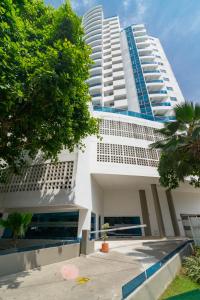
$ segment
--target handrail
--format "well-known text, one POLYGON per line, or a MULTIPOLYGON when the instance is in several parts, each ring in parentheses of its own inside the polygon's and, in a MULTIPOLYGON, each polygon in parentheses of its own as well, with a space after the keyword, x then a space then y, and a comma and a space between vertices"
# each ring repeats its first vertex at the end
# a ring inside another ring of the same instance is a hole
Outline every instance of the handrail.
POLYGON ((144 225, 135 225, 131 226, 117 227, 109 229, 99 230, 94 231, 90 231, 91 234, 95 233, 104 232, 109 232, 122 230, 136 228, 142 228, 146 227, 146 224, 142 224, 144 225))

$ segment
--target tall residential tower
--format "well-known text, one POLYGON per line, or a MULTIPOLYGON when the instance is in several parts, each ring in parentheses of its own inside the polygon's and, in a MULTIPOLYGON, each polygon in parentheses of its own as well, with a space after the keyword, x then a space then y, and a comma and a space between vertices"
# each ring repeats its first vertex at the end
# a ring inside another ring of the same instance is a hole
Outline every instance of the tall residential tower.
POLYGON ((143 24, 138 24, 132 25, 122 30, 120 28, 119 18, 116 16, 109 18, 104 18, 102 6, 97 6, 86 13, 83 18, 83 25, 85 32, 85 42, 92 47, 92 53, 91 57, 94 62, 90 70, 91 77, 88 81, 93 104, 95 106, 109 107, 137 112, 164 120, 173 119, 173 108, 176 104, 185 101, 160 42, 156 37, 149 36, 143 24))

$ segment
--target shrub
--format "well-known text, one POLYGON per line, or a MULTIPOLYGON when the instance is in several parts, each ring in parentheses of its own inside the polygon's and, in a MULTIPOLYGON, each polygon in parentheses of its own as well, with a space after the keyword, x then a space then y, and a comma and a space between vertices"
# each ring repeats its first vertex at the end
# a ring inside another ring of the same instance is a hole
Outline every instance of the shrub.
POLYGON ((200 249, 199 247, 195 247, 194 250, 194 254, 192 256, 185 258, 183 265, 184 266, 186 275, 193 281, 197 283, 200 283, 200 249))

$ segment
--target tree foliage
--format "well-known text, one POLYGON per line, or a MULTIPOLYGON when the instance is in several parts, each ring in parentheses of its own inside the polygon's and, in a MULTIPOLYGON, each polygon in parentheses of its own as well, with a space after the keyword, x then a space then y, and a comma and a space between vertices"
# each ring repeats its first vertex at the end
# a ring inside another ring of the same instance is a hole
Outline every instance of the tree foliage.
POLYGON ((13 240, 15 240, 20 237, 24 237, 30 223, 31 223, 32 215, 31 213, 23 213, 15 212, 10 214, 9 214, 7 219, 6 220, 2 219, 0 221, 0 226, 1 226, 12 231, 13 236, 13 240))
POLYGON ((86 81, 89 76, 88 70, 91 63, 89 56, 90 50, 84 41, 80 18, 73 12, 68 0, 58 9, 45 5, 43 0, 2 0, 0 4, 0 162, 1 168, 9 167, 16 172, 27 162, 30 157, 34 158, 39 150, 45 158, 56 159, 58 153, 65 147, 72 151, 87 135, 96 134, 98 128, 96 120, 90 116, 88 109, 90 98, 86 81))
POLYGON ((186 103, 176 106, 175 111, 176 121, 171 123, 166 123, 162 129, 158 131, 163 134, 163 140, 156 142, 150 146, 161 150, 161 156, 158 169, 160 176, 160 181, 162 185, 171 189, 177 188, 182 180, 183 183, 186 177, 188 177, 190 184, 196 187, 200 187, 200 105, 192 103, 186 103))

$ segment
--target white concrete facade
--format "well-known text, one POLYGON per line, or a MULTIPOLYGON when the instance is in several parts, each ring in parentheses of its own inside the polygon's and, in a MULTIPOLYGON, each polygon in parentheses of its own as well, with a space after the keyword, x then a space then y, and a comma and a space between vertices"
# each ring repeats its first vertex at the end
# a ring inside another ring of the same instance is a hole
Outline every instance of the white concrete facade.
MULTIPOLYGON (((71 179, 70 186, 58 186, 50 185, 46 188, 48 173, 52 171, 49 166, 43 186, 39 186, 36 190, 32 190, 28 184, 22 189, 25 179, 21 179, 17 187, 13 178, 7 189, 6 193, 4 185, 0 194, 1 210, 4 214, 13 211, 30 211, 34 213, 43 213, 73 211, 79 211, 79 217, 77 235, 81 236, 82 229, 91 229, 91 214, 96 215, 96 222, 95 227, 97 231, 104 222, 104 218, 109 217, 139 217, 141 224, 145 223, 139 193, 140 189, 145 191, 149 217, 151 236, 160 236, 160 231, 154 198, 151 186, 156 184, 164 227, 166 236, 174 236, 174 229, 165 191, 159 184, 159 177, 156 167, 158 163, 159 156, 157 152, 149 149, 149 145, 160 136, 153 130, 162 127, 162 124, 144 119, 110 113, 94 112, 94 116, 103 119, 99 130, 103 140, 99 140, 93 136, 86 139, 85 143, 86 147, 83 153, 81 149, 72 155, 64 151, 60 157, 62 163, 67 164, 72 161, 74 161, 71 179), (15 185, 16 191, 13 191, 13 185, 15 185)), ((172 193, 180 235, 184 237, 185 233, 182 223, 181 214, 200 214, 200 194, 199 189, 195 189, 186 183, 172 193)), ((50 181, 52 183, 58 181, 58 175, 54 173, 50 181)), ((36 177, 35 184, 33 178, 32 181, 35 185, 38 181, 36 177)), ((142 235, 146 235, 143 229, 142 235)), ((60 174, 58 168, 56 173, 60 174)), ((40 169, 44 166, 40 164, 40 169)))
POLYGON ((87 12, 83 17, 83 25, 85 32, 85 39, 92 49, 92 53, 91 58, 95 61, 90 71, 91 76, 88 82, 94 106, 102 106, 132 111, 159 117, 173 117, 173 107, 178 104, 185 101, 163 49, 158 38, 153 37, 148 34, 144 24, 135 24, 121 30, 118 16, 105 19, 102 6, 97 6, 87 12), (132 35, 132 41, 130 41, 126 32, 130 28, 132 35), (133 44, 135 48, 133 53, 130 51, 133 44))
POLYGON ((83 19, 87 43, 91 45, 93 52, 91 56, 95 63, 91 70, 91 77, 88 81, 93 104, 104 108, 108 106, 114 108, 109 112, 103 109, 91 110, 92 115, 101 119, 100 130, 101 140, 94 136, 88 137, 85 141, 85 151, 77 150, 72 154, 64 150, 59 156, 59 161, 56 165, 49 162, 36 163, 31 167, 24 171, 22 177, 14 175, 6 185, 0 185, 0 212, 6 214, 12 211, 30 211, 34 213, 79 212, 76 236, 80 237, 83 229, 99 229, 108 218, 118 218, 122 225, 126 217, 130 222, 135 218, 139 224, 149 223, 148 232, 142 229, 142 235, 159 236, 186 235, 181 215, 200 214, 200 191, 185 183, 178 189, 172 192, 172 204, 167 197, 165 189, 159 185, 159 176, 157 170, 159 158, 159 151, 148 148, 151 143, 162 138, 155 130, 163 127, 161 122, 155 121, 155 116, 170 116, 174 113, 171 108, 174 104, 184 101, 183 97, 158 39, 148 36, 143 25, 133 25, 125 31, 120 31, 119 18, 115 17, 104 19, 102 7, 98 6, 86 13, 83 19), (141 114, 141 105, 136 87, 137 83, 134 77, 131 54, 139 60, 143 78, 153 115, 141 114), (162 103, 167 101, 171 103, 170 109, 164 111, 153 109, 152 103, 156 101, 162 103), (151 94, 150 91, 166 90, 167 86, 173 87, 173 91, 167 91, 167 94, 151 94), (117 108, 122 108, 131 112, 137 112, 132 114, 115 110, 117 108), (149 66, 159 72, 145 74, 145 70, 152 70, 149 66), (176 96, 176 101, 169 99, 176 96), (175 209, 175 219, 173 215, 173 209, 175 209), (129 48, 135 51, 129 53, 129 48), (133 46, 133 38, 135 38, 135 43, 133 46), (131 42, 130 47, 127 41, 131 42))

